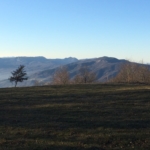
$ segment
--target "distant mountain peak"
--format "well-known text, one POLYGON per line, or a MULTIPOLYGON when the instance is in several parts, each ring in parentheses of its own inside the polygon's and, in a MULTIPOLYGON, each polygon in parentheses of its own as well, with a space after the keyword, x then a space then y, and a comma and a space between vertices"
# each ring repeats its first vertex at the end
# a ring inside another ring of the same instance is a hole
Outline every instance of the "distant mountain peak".
POLYGON ((0 58, 0 87, 4 87, 12 86, 8 83, 1 80, 3 79, 3 80, 9 77, 11 72, 12 71, 17 68, 20 64, 25 66, 29 77, 29 79, 25 84, 29 86, 34 84, 33 83, 33 79, 34 80, 42 81, 43 83, 50 82, 53 75, 57 69, 61 66, 66 66, 69 72, 71 78, 75 78, 73 77, 78 73, 81 68, 82 67, 86 66, 93 72, 97 75, 97 79, 102 82, 106 80, 106 76, 107 78, 111 78, 113 77, 118 73, 120 64, 126 60, 121 60, 113 57, 109 57, 105 56, 97 58, 80 59, 80 60, 74 57, 70 57, 53 59, 49 59, 42 56, 33 57, 19 56, 20 57, 0 58))

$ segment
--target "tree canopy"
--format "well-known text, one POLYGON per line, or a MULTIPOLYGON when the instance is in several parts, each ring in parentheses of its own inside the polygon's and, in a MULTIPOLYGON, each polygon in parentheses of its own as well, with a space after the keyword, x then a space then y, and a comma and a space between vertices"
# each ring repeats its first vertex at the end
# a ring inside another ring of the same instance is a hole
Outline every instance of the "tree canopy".
POLYGON ((24 69, 25 66, 24 65, 20 65, 15 71, 11 72, 12 75, 9 79, 10 82, 15 82, 15 87, 16 87, 18 82, 23 82, 23 81, 28 79, 26 71, 24 69))

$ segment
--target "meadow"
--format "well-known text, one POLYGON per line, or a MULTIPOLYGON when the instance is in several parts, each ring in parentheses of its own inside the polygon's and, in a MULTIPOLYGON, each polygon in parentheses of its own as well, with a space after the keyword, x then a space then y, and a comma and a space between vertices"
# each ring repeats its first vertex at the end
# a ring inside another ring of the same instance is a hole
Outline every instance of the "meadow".
POLYGON ((0 89, 0 149, 5 150, 13 149, 18 150, 22 149, 27 150, 105 150, 121 150, 119 149, 128 150, 146 150, 150 149, 150 85, 126 85, 100 84, 86 85, 68 85, 64 86, 60 85, 44 86, 38 87, 6 88, 0 89))

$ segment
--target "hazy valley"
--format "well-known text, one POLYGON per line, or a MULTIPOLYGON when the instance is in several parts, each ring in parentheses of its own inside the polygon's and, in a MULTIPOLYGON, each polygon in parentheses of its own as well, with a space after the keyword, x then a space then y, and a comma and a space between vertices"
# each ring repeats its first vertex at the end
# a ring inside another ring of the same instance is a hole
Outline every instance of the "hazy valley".
POLYGON ((15 70, 19 65, 24 65, 28 76, 28 80, 23 82, 24 83, 18 83, 18 86, 31 86, 35 85, 35 82, 37 82, 41 85, 47 84, 51 84, 52 78, 55 72, 61 67, 66 67, 69 73, 70 79, 73 79, 79 72, 80 68, 84 67, 85 66, 96 75, 97 79, 97 82, 104 82, 109 80, 116 76, 119 72, 120 68, 123 63, 127 62, 127 60, 119 59, 111 57, 107 57, 105 56, 103 57, 95 58, 78 60, 77 58, 69 57, 70 58, 58 59, 47 59, 44 57, 16 57, 4 58, 0 58, 0 87, 11 87, 14 85, 13 84, 9 82, 8 78, 11 76, 11 72, 15 70))

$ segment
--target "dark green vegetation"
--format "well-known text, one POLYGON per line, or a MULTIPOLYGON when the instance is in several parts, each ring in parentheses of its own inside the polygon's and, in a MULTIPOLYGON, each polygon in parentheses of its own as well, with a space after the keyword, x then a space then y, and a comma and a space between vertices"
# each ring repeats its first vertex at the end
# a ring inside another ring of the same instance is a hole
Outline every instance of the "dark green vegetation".
POLYGON ((29 149, 44 150, 48 149, 55 150, 108 150, 114 149, 118 150, 122 149, 127 150, 133 149, 138 150, 146 150, 150 149, 150 86, 136 85, 69 85, 67 86, 32 87, 26 88, 16 88, 0 89, 0 149, 29 149))

